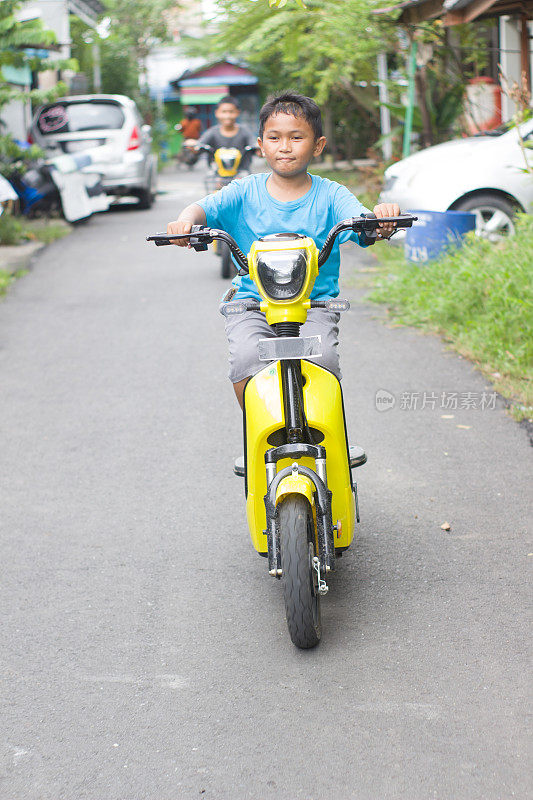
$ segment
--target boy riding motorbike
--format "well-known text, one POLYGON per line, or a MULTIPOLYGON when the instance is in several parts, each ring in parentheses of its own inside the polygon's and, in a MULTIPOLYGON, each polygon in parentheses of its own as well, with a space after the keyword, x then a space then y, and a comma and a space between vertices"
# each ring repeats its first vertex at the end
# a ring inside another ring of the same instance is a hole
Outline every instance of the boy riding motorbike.
MULTIPOLYGON (((339 184, 308 173, 307 169, 312 160, 323 152, 327 140, 323 135, 320 109, 312 99, 293 92, 288 92, 269 99, 260 111, 260 129, 257 143, 271 170, 267 173, 250 175, 185 208, 176 220, 167 225, 167 234, 189 234, 193 225, 207 225, 229 231, 245 253, 255 239, 284 231, 297 231, 313 238, 319 249, 323 245, 328 232, 338 220, 369 212, 349 190, 339 184)), ((260 312, 251 311, 226 321, 230 360, 230 377, 240 406, 246 381, 265 365, 257 359, 257 344, 259 339, 274 335, 260 312)), ((337 351, 339 314, 318 308, 310 310, 301 334, 307 336, 319 333, 323 338, 324 352, 320 362, 340 377, 339 361, 337 351)), ((352 239, 360 243, 358 234, 346 233, 337 239, 327 263, 321 271, 313 289, 311 300, 337 297, 340 262, 339 243, 352 239)), ((231 299, 252 298, 260 299, 257 290, 248 276, 237 276, 233 282, 234 292, 231 299)), ((401 210, 395 202, 375 205, 373 212, 379 218, 397 216, 401 210)), ((394 232, 394 223, 386 222, 380 226, 378 238, 387 238, 394 232)), ((177 246, 187 246, 186 240, 176 240, 177 246)))

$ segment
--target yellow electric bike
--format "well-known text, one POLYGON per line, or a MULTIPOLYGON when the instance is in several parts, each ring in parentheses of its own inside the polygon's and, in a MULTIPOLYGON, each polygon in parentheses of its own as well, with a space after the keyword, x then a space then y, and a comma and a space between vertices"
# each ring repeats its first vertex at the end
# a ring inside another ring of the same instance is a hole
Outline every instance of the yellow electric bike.
MULTIPOLYGON (((221 189, 235 179, 240 171, 249 161, 249 153, 253 152, 256 148, 250 145, 246 145, 243 152, 235 147, 220 147, 215 149, 206 144, 197 144, 197 150, 206 152, 212 160, 210 170, 206 177, 205 184, 206 193, 211 193, 221 189)), ((223 241, 214 241, 214 250, 221 260, 221 277, 225 279, 235 275, 235 269, 231 257, 230 247, 223 241)))
POLYGON ((225 317, 253 310, 264 313, 276 336, 259 340, 259 354, 266 366, 246 383, 243 406, 244 460, 234 468, 244 479, 247 518, 253 545, 258 553, 268 558, 269 574, 282 582, 288 628, 292 641, 298 648, 313 648, 321 638, 320 598, 328 592, 327 577, 335 568, 336 559, 350 546, 359 517, 356 485, 350 472, 367 461, 363 448, 348 445, 341 384, 333 373, 308 358, 321 356, 321 336, 302 337, 299 332, 310 308, 324 308, 338 313, 349 309, 349 301, 334 298, 326 300, 309 299, 319 270, 329 256, 336 237, 343 231, 356 231, 364 243, 374 244, 379 222, 392 221, 399 227, 410 227, 416 218, 408 214, 378 220, 372 215, 343 220, 330 231, 320 252, 311 238, 297 233, 279 233, 254 241, 247 258, 232 237, 224 231, 196 226, 185 236, 158 234, 147 238, 159 245, 171 244, 179 238, 188 238, 193 249, 204 250, 216 239, 227 243, 243 275, 249 273, 262 299, 233 299, 237 288, 231 287, 219 309, 225 317))

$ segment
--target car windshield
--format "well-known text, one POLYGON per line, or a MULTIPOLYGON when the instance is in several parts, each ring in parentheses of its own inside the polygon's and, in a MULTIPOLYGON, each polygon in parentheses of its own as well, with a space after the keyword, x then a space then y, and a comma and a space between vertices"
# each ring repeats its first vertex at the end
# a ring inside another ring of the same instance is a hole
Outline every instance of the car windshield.
POLYGON ((124 113, 118 104, 109 102, 80 102, 78 103, 58 103, 47 106, 40 112, 37 122, 37 126, 41 134, 46 135, 57 133, 70 133, 95 130, 110 129, 120 129, 124 122, 124 113))

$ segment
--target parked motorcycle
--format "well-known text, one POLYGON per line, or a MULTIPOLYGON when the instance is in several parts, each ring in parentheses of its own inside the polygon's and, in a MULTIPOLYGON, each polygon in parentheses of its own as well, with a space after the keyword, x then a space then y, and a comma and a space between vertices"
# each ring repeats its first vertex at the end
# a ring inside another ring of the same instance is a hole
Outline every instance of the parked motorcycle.
POLYGON ((88 218, 94 213, 108 209, 112 198, 107 196, 102 186, 100 173, 94 165, 94 157, 90 152, 72 155, 62 155, 48 160, 38 159, 26 172, 14 171, 10 176, 10 182, 17 193, 20 201, 22 213, 28 216, 50 215, 56 213, 61 213, 68 222, 76 222, 88 218))
MULTIPOLYGON (((189 144, 184 140, 176 156, 178 163, 182 164, 192 169, 199 159, 200 153, 196 144, 189 144)), ((175 126, 176 129, 179 126, 175 126)))
POLYGON ((252 310, 264 312, 277 337, 259 340, 259 353, 266 366, 246 383, 243 404, 244 462, 234 470, 244 477, 247 519, 255 551, 268 558, 269 574, 282 582, 287 623, 292 642, 299 648, 315 647, 322 635, 320 600, 328 592, 327 577, 336 567, 336 560, 350 546, 359 517, 356 486, 350 472, 367 461, 363 448, 348 445, 341 385, 335 374, 307 359, 321 354, 321 336, 300 337, 300 329, 310 308, 324 308, 336 313, 348 310, 349 302, 341 299, 315 300, 309 299, 319 270, 328 259, 336 237, 343 231, 357 231, 364 243, 374 244, 379 223, 394 222, 397 228, 410 228, 417 217, 407 214, 378 220, 373 214, 340 221, 329 233, 320 252, 311 238, 297 233, 281 233, 264 237, 253 243, 246 257, 232 237, 224 231, 196 225, 187 235, 157 234, 146 238, 160 247, 187 237, 194 250, 205 250, 215 239, 226 244, 240 267, 240 274, 249 274, 263 300, 232 300, 236 287, 231 287, 219 309, 226 318, 252 310))

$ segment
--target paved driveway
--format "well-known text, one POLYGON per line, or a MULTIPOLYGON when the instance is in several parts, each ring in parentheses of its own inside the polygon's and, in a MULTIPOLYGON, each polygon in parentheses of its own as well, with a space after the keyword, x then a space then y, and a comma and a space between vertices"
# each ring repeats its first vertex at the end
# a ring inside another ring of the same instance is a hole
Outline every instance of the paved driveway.
POLYGON ((251 547, 245 523, 242 484, 231 472, 233 457, 240 452, 241 420, 226 374, 226 352, 218 301, 224 289, 215 256, 150 246, 143 241, 201 192, 196 173, 165 178, 168 191, 150 212, 127 210, 101 215, 45 250, 0 306, 1 648, 0 797, 4 800, 351 800, 504 800, 531 796, 531 767, 525 734, 529 695, 527 606, 530 596, 526 575, 532 560, 525 527, 531 518, 531 451, 524 431, 508 417, 481 376, 434 338, 384 325, 380 310, 362 303, 355 272, 369 267, 368 255, 350 249, 344 258, 344 292, 355 304, 342 323, 345 404, 351 441, 367 448, 369 463, 358 472, 362 520, 356 545, 343 557, 323 605, 324 637, 318 649, 303 653, 292 647, 285 626, 280 588, 251 547))

